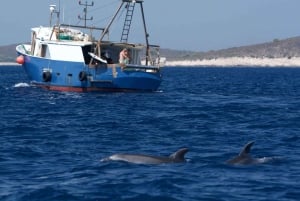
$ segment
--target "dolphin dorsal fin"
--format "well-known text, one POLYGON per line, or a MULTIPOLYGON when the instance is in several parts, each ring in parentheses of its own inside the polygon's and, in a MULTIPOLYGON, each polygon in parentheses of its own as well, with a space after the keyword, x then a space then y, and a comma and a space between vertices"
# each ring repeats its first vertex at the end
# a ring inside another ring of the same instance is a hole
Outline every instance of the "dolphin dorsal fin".
POLYGON ((250 153, 251 147, 254 143, 254 141, 251 141, 247 143, 243 148, 239 154, 239 156, 248 155, 250 153))
POLYGON ((184 161, 185 160, 184 157, 187 152, 188 152, 188 148, 184 148, 177 150, 177 151, 169 156, 171 158, 174 160, 184 161))

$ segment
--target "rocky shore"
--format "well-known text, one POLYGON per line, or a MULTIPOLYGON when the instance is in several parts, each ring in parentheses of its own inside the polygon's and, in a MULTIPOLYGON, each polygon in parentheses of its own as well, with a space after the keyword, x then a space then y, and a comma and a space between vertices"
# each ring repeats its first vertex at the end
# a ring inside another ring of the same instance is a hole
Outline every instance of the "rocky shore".
POLYGON ((259 67, 300 67, 300 57, 284 58, 263 58, 241 57, 228 57, 230 58, 225 58, 207 59, 199 60, 201 59, 196 60, 192 60, 170 61, 166 61, 165 66, 200 66, 207 67, 211 66, 211 67, 215 66, 230 67, 236 66, 259 67))
POLYGON ((0 62, 0 66, 22 66, 20 64, 13 62, 0 62))

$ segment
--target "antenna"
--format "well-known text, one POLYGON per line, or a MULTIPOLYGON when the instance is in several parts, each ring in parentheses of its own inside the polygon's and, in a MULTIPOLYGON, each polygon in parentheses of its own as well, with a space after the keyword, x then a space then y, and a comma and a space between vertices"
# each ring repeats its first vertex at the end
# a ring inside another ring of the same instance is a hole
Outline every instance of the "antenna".
POLYGON ((78 17, 80 20, 84 20, 84 25, 86 28, 86 21, 89 20, 93 20, 93 17, 89 18, 87 18, 87 7, 90 6, 94 6, 94 2, 93 2, 90 4, 87 3, 87 0, 85 3, 81 3, 81 1, 79 1, 79 5, 85 6, 84 10, 83 8, 84 16, 85 17, 81 17, 79 14, 78 17))
POLYGON ((50 28, 52 26, 52 22, 53 14, 56 14, 57 16, 57 26, 59 23, 59 17, 60 11, 56 9, 56 5, 52 4, 49 9, 50 9, 50 28))

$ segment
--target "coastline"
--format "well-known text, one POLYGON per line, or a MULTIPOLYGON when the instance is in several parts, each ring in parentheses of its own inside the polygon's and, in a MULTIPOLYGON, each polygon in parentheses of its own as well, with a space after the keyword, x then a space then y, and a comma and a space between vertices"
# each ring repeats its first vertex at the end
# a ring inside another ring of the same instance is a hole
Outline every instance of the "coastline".
POLYGON ((165 62, 165 66, 188 66, 209 67, 300 67, 300 57, 284 58, 263 58, 241 57, 229 57, 227 58, 206 59, 200 60, 201 59, 195 60, 185 60, 171 61, 167 61, 165 62))
POLYGON ((21 66, 21 65, 15 62, 0 62, 0 66, 21 66))
MULTIPOLYGON (((242 57, 230 57, 226 58, 207 59, 199 60, 201 59, 193 60, 185 60, 169 61, 165 61, 164 67, 172 66, 176 66, 183 67, 181 66, 196 67, 300 67, 300 57, 284 58, 262 58, 242 57)), ((21 66, 21 65, 15 62, 0 62, 0 66, 21 66)))

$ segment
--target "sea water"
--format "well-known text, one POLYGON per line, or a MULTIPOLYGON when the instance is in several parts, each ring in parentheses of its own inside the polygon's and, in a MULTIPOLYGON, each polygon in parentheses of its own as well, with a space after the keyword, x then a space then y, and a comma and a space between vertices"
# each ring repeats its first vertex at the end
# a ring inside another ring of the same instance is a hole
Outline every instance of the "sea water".
POLYGON ((0 67, 0 200, 5 201, 26 200, 30 201, 77 200, 83 201, 106 200, 183 200, 187 201, 198 200, 279 200, 284 201, 299 200, 300 192, 300 68, 241 68, 167 67, 163 68, 163 81, 159 91, 152 93, 76 93, 49 91, 32 86, 22 67, 0 67), (113 162, 101 162, 101 159, 116 153, 136 153, 166 156, 183 147, 188 147, 189 151, 186 155, 187 163, 152 165, 141 165, 113 162), (225 161, 238 154, 244 145, 251 140, 255 141, 251 151, 253 157, 277 157, 279 160, 264 164, 245 166, 226 165, 225 161))

